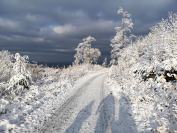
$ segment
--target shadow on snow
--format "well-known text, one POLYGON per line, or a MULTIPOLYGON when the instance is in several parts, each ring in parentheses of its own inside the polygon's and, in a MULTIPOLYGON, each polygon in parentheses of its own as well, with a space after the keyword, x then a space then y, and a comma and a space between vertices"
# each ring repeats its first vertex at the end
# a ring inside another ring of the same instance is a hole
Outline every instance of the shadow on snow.
MULTIPOLYGON (((94 128, 94 133, 134 133, 138 133, 138 131, 136 127, 136 124, 134 120, 132 114, 132 110, 129 101, 130 101, 128 97, 123 95, 120 96, 119 103, 119 111, 118 116, 116 121, 115 118, 115 99, 113 95, 111 94, 110 94, 104 98, 100 103, 96 112, 96 114, 100 115, 98 117, 98 118, 95 129, 94 128)), ((91 114, 94 101, 91 101, 86 107, 81 110, 72 124, 65 132, 66 133, 78 133, 80 130, 83 123, 86 119, 88 119, 91 114)))
POLYGON ((110 128, 113 122, 114 122, 115 114, 115 100, 113 95, 111 94, 110 94, 102 100, 96 112, 97 115, 99 112, 99 115, 95 129, 95 133, 105 133, 108 131, 106 130, 111 130, 110 128))
POLYGON ((129 103, 129 98, 125 96, 121 95, 120 98, 119 103, 119 107, 118 120, 115 120, 115 99, 113 95, 111 94, 110 94, 102 100, 98 108, 97 113, 99 112, 99 115, 95 129, 95 133, 131 133, 135 133, 139 132, 137 131, 135 122, 132 116, 132 111, 131 107, 129 103))
POLYGON ((88 120, 88 118, 91 114, 92 108, 94 101, 93 101, 89 103, 86 107, 81 110, 72 124, 65 132, 66 133, 78 133, 80 130, 83 123, 87 118, 88 120))
POLYGON ((122 94, 119 100, 119 107, 118 120, 115 120, 112 126, 112 133, 138 133, 138 131, 136 127, 136 124, 133 118, 132 114, 132 110, 131 106, 129 102, 130 101, 128 97, 123 95, 122 94))

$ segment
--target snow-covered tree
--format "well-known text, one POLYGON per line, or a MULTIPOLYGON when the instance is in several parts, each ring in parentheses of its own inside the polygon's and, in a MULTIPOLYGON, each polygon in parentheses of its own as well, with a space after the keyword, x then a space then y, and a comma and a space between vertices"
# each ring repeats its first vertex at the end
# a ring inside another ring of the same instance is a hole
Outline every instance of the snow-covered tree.
POLYGON ((31 75, 29 71, 27 69, 27 62, 28 58, 27 56, 23 56, 23 57, 18 53, 16 53, 14 59, 15 57, 15 62, 13 66, 12 72, 12 76, 9 82, 9 86, 8 90, 12 91, 13 93, 17 94, 21 93, 21 91, 20 93, 21 89, 27 88, 28 89, 30 84, 32 81, 31 75), (19 87, 20 86, 22 87, 19 87))
POLYGON ((101 53, 99 49, 93 48, 91 46, 93 41, 97 41, 96 40, 94 37, 88 36, 88 37, 83 39, 83 42, 79 43, 79 44, 75 50, 76 50, 76 53, 74 57, 75 59, 74 64, 79 64, 83 63, 88 64, 97 63, 97 61, 101 55, 101 53))
POLYGON ((112 49, 111 54, 111 64, 116 64, 114 65, 118 64, 118 59, 120 55, 120 50, 126 46, 131 42, 131 37, 129 37, 130 34, 133 27, 133 23, 131 17, 131 15, 126 11, 122 8, 120 8, 117 13, 122 17, 121 25, 117 27, 115 27, 116 33, 116 34, 112 40, 111 41, 111 45, 112 49))

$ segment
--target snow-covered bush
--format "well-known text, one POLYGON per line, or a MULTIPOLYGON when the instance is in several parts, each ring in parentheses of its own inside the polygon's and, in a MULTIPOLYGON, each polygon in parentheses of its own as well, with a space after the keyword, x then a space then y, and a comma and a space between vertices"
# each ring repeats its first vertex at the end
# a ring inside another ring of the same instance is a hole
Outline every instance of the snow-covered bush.
POLYGON ((152 28, 150 33, 147 36, 138 38, 133 44, 128 46, 120 51, 119 56, 119 63, 110 69, 111 75, 109 78, 114 79, 118 84, 124 93, 126 93, 130 97, 132 105, 134 108, 134 114, 135 119, 139 119, 137 114, 141 114, 145 119, 142 119, 143 123, 139 123, 137 120, 137 125, 140 125, 140 129, 145 125, 144 129, 141 129, 141 131, 161 132, 177 132, 177 125, 176 127, 177 119, 177 92, 176 88, 177 84, 177 14, 169 13, 169 19, 164 20, 152 28), (146 114, 145 118, 142 114, 146 114))
POLYGON ((74 64, 79 64, 83 63, 84 64, 88 64, 97 63, 97 61, 101 55, 101 53, 99 49, 93 48, 91 46, 92 44, 91 43, 97 40, 93 37, 89 36, 86 38, 84 38, 82 43, 79 43, 79 44, 75 50, 76 50, 76 53, 74 57, 75 59, 74 64))
POLYGON ((27 68, 31 74, 31 77, 34 82, 35 82, 43 77, 44 75, 45 70, 43 66, 35 64, 27 64, 27 68))
POLYGON ((11 54, 7 51, 0 51, 0 82, 6 82, 10 79, 10 75, 12 68, 13 64, 12 66, 13 62, 12 64, 13 55, 11 54))
POLYGON ((143 80, 145 81, 140 83, 143 85, 141 87, 145 89, 149 89, 152 92, 153 96, 155 120, 157 121, 158 125, 157 130, 163 127, 167 132, 177 132, 177 126, 174 124, 177 123, 177 98, 176 100, 177 94, 176 86, 177 84, 177 14, 169 13, 169 19, 164 20, 155 26, 151 29, 151 33, 143 39, 142 39, 141 43, 138 43, 139 54, 139 58, 137 61, 138 66, 134 70, 135 74, 135 78, 139 77, 140 81, 143 80))
POLYGON ((24 88, 25 89, 29 89, 29 87, 32 81, 31 74, 27 68, 27 61, 28 57, 27 56, 23 56, 23 57, 18 53, 16 53, 14 59, 15 57, 15 63, 13 65, 12 73, 12 77, 11 77, 9 82, 9 86, 7 90, 7 93, 11 93, 18 94, 22 92, 24 88))
POLYGON ((173 59, 168 59, 161 62, 162 63, 148 65, 144 66, 141 65, 137 70, 136 68, 136 71, 133 72, 140 75, 142 80, 146 81, 150 79, 152 79, 156 82, 176 82, 177 80, 177 66, 176 59, 172 58, 173 59))
POLYGON ((158 79, 160 79, 157 77, 161 77, 163 81, 165 79, 166 82, 170 81, 175 81, 176 79, 177 67, 176 69, 177 63, 177 15, 175 14, 170 13, 169 18, 170 19, 162 20, 159 24, 155 26, 151 29, 151 33, 143 39, 135 44, 138 48, 139 58, 138 57, 139 68, 137 68, 137 72, 139 72, 145 80, 149 78, 158 79))

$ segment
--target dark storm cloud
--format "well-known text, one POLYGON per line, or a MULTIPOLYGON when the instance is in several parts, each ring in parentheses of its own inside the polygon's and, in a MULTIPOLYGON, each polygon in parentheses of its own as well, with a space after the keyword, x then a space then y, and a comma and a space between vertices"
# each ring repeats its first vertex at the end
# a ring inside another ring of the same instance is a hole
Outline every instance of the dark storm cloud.
POLYGON ((22 51, 38 61, 47 62, 63 62, 63 58, 66 61, 71 61, 73 54, 73 49, 75 48, 82 38, 91 35, 96 37, 97 41, 94 45, 99 48, 101 48, 102 52, 107 55, 109 51, 109 41, 115 33, 114 32, 114 28, 120 21, 120 17, 116 14, 118 7, 122 6, 124 8, 129 11, 132 15, 135 25, 134 33, 139 35, 146 34, 149 30, 149 28, 161 20, 161 18, 167 18, 169 11, 177 11, 177 0, 92 0, 27 0, 10 0, 12 1, 4 0, 0 0, 0 49, 6 49, 17 52, 18 51, 22 51))

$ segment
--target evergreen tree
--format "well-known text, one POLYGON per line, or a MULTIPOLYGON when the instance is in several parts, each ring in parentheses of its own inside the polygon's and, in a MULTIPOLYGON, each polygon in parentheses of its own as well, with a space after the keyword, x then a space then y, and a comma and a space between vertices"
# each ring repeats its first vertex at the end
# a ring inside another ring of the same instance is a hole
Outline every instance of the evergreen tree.
POLYGON ((111 54, 111 64, 115 64, 114 65, 118 64, 118 57, 119 59, 121 49, 122 49, 128 45, 131 41, 129 36, 133 27, 133 23, 131 17, 131 15, 126 11, 122 8, 120 8, 117 13, 122 17, 122 21, 120 26, 116 27, 115 28, 116 33, 115 37, 111 40, 111 45, 112 49, 111 54))

